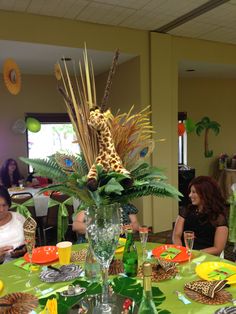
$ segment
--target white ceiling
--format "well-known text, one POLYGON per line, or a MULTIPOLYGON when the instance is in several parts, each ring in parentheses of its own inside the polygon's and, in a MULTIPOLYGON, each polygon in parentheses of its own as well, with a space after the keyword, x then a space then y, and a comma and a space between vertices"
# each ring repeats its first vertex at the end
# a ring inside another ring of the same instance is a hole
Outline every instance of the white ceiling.
MULTIPOLYGON (((54 16, 62 18, 84 21, 101 24, 114 25, 136 29, 153 31, 198 8, 198 7, 214 0, 0 0, 0 10, 16 11, 39 15, 54 16)), ((236 0, 231 0, 167 32, 169 34, 180 36, 196 38, 222 42, 227 43, 236 44, 236 0)), ((5 41, 0 41, 0 59, 1 65, 5 58, 10 57, 16 59, 23 73, 44 74, 52 73, 54 64, 56 59, 60 59, 62 55, 78 60, 81 56, 81 49, 15 42, 5 41), (11 56, 8 54, 11 50, 11 56)), ((180 64, 180 75, 189 77, 204 76, 218 76, 219 73, 227 77, 236 77, 236 67, 219 65, 198 63, 190 61, 185 61, 180 64), (186 68, 195 68, 196 72, 185 72, 186 68)), ((114 54, 110 52, 88 51, 94 62, 96 75, 109 69, 114 54)), ((120 63, 126 61, 135 56, 126 54, 121 54, 120 63)))
MULTIPOLYGON (((144 30, 155 30, 168 23, 210 1, 208 0, 0 0, 0 10, 16 11, 40 15, 53 16, 70 19, 102 24, 114 25, 144 30)), ((180 26, 175 28, 168 32, 174 35, 197 38, 236 44, 236 0, 231 0, 203 14, 180 26)))

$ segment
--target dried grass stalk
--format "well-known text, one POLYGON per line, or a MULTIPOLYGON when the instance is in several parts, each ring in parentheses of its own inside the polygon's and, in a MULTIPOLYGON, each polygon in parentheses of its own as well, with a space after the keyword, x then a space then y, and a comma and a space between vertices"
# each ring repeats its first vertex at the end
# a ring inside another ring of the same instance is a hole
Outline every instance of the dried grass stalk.
POLYGON ((96 132, 88 126, 88 122, 90 109, 96 105, 96 92, 94 75, 92 63, 89 64, 86 47, 83 56, 83 67, 80 61, 79 64, 79 77, 77 77, 75 64, 73 62, 73 73, 74 77, 72 79, 69 73, 68 65, 65 61, 61 64, 58 64, 61 74, 63 87, 59 86, 59 90, 63 96, 66 105, 67 111, 73 126, 79 144, 87 164, 89 168, 93 164, 98 152, 98 146, 96 132))

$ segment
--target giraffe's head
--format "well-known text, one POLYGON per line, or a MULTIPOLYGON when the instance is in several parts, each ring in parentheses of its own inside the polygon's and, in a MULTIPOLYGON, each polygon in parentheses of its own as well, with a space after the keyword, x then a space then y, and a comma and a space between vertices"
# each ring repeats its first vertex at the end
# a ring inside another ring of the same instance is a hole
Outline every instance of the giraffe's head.
POLYGON ((99 131, 102 130, 107 127, 107 119, 104 114, 100 109, 96 108, 97 109, 92 109, 90 112, 89 121, 88 119, 88 124, 95 129, 99 131))

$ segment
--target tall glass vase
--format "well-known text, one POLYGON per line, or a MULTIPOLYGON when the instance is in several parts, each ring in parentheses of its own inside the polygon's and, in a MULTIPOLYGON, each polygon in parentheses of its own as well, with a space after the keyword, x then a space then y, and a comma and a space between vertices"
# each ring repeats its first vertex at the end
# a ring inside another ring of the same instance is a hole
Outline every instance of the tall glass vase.
POLYGON ((102 300, 101 304, 97 305, 94 309, 93 313, 99 314, 104 313, 116 313, 115 303, 114 305, 109 302, 108 283, 108 274, 109 266, 114 255, 118 243, 121 230, 120 205, 121 204, 115 203, 116 204, 102 205, 100 207, 94 206, 87 208, 87 217, 86 221, 87 225, 87 234, 90 245, 95 257, 101 266, 102 271, 103 285, 102 300))

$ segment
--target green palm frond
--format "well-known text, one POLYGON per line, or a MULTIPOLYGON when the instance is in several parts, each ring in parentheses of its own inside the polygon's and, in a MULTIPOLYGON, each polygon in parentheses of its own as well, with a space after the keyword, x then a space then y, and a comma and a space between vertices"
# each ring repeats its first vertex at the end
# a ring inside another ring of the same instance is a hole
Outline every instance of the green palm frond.
POLYGON ((221 126, 218 122, 214 121, 211 121, 209 124, 209 128, 213 131, 215 135, 218 135, 220 131, 220 126, 221 126))
POLYGON ((156 181, 148 182, 149 181, 141 182, 139 181, 135 184, 134 182, 134 186, 127 190, 127 191, 130 195, 135 194, 133 195, 137 195, 137 197, 149 195, 153 195, 161 197, 170 197, 177 198, 182 195, 176 188, 165 182, 160 181, 156 181))
POLYGON ((134 179, 139 180, 147 178, 145 179, 150 179, 166 180, 167 178, 163 173, 161 169, 155 167, 151 167, 150 165, 146 163, 142 163, 135 169, 131 172, 131 175, 134 179))
POLYGON ((76 154, 75 158, 77 162, 77 166, 78 168, 77 167, 78 172, 82 175, 86 175, 87 174, 89 170, 85 159, 83 154, 82 153, 77 155, 76 154))
POLYGON ((177 199, 182 195, 176 188, 169 184, 165 182, 156 180, 151 181, 147 180, 148 181, 135 181, 132 187, 125 189, 121 197, 117 196, 116 197, 116 201, 121 203, 125 203, 136 198, 150 195, 160 197, 171 197, 177 199))
POLYGON ((53 184, 41 190, 41 192, 48 190, 60 191, 61 192, 79 199, 88 206, 94 204, 104 204, 112 202, 126 203, 134 198, 151 195, 159 197, 168 197, 177 198, 181 195, 176 188, 167 183, 166 182, 166 177, 160 169, 153 167, 146 163, 141 163, 132 170, 131 174, 132 180, 130 185, 130 176, 125 174, 118 173, 113 171, 105 172, 101 166, 97 166, 98 178, 98 187, 96 191, 90 192, 87 186, 87 176, 83 174, 87 172, 87 165, 82 155, 74 156, 72 160, 69 155, 64 154, 59 156, 52 155, 47 159, 30 159, 21 157, 21 160, 31 165, 36 171, 38 175, 47 177, 56 181, 59 184, 53 184), (74 167, 65 167, 65 163, 62 159, 67 158, 73 162, 74 167))
POLYGON ((199 136, 205 128, 201 123, 202 122, 198 122, 197 124, 196 122, 196 129, 195 130, 197 135, 199 136))
POLYGON ((21 160, 27 164, 31 165, 34 169, 37 174, 37 175, 58 181, 62 182, 66 180, 67 176, 63 171, 59 165, 52 159, 51 158, 45 159, 33 159, 22 157, 20 157, 20 161, 21 160))
POLYGON ((78 199, 87 204, 92 204, 90 197, 87 190, 81 189, 74 185, 64 184, 53 184, 39 190, 41 191, 39 192, 42 193, 49 190, 53 191, 57 191, 65 194, 69 196, 73 196, 78 199))

